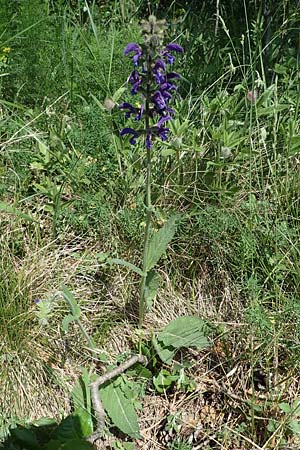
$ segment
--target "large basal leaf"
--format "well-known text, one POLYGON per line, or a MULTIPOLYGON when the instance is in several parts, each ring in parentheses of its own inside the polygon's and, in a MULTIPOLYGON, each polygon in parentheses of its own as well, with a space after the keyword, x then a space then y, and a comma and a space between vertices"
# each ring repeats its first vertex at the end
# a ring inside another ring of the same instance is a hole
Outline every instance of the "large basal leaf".
POLYGON ((171 364, 175 355, 176 351, 174 348, 165 346, 164 344, 156 339, 155 335, 153 335, 152 342, 156 352, 160 359, 166 364, 171 364))
POLYGON ((79 439, 71 439, 65 442, 62 442, 58 440, 52 440, 42 449, 46 450, 92 450, 95 448, 93 445, 86 441, 79 439))
POLYGON ((131 401, 126 398, 120 386, 117 386, 113 383, 112 383, 100 389, 100 397, 103 404, 104 408, 115 426, 123 432, 133 438, 139 438, 140 436, 139 427, 137 419, 137 415, 131 402, 131 401))
POLYGON ((206 336, 209 332, 209 328, 205 322, 201 318, 194 316, 184 316, 176 319, 169 324, 163 331, 158 334, 157 339, 158 341, 163 343, 164 346, 168 347, 172 347, 176 349, 183 347, 191 347, 204 348, 208 346, 209 342, 206 336))
POLYGON ((179 217, 178 215, 174 215, 169 219, 159 231, 154 233, 151 238, 149 245, 146 263, 146 272, 150 271, 157 263, 161 257, 165 252, 170 242, 173 238, 176 230, 179 217))
POLYGON ((160 279, 160 275, 155 272, 151 270, 152 271, 149 271, 146 278, 145 289, 145 299, 148 311, 151 307, 154 299, 157 293, 158 287, 159 289, 160 279))
POLYGON ((68 440, 75 439, 81 439, 82 437, 81 433, 80 424, 78 418, 72 415, 65 417, 58 426, 55 432, 55 437, 63 442, 68 440))
POLYGON ((39 448, 39 444, 36 436, 33 430, 22 427, 20 427, 20 426, 16 428, 11 430, 11 434, 14 439, 15 440, 22 445, 22 448, 27 448, 31 450, 38 450, 39 448))

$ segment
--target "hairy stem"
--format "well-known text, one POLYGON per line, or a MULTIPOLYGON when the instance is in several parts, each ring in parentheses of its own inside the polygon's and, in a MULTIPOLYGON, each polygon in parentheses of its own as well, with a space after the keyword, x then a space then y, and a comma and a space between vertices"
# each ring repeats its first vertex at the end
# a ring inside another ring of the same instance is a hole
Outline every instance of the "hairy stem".
MULTIPOLYGON (((146 223, 144 239, 143 256, 143 274, 140 287, 139 314, 139 328, 142 328, 143 323, 145 314, 146 304, 145 292, 146 288, 147 270, 147 265, 149 245, 150 238, 151 232, 152 210, 151 195, 151 183, 152 179, 151 168, 151 148, 147 147, 146 164, 146 171, 147 169, 146 178, 146 223)), ((147 60, 147 84, 146 91, 145 114, 145 127, 148 131, 150 127, 150 107, 151 85, 151 56, 149 53, 147 60)))

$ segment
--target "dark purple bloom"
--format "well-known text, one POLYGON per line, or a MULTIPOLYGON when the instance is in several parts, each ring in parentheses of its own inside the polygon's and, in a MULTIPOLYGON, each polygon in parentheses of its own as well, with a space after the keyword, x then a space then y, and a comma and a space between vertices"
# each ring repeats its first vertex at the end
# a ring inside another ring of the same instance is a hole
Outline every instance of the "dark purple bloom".
POLYGON ((166 90, 160 89, 160 91, 159 91, 164 99, 165 103, 167 103, 172 97, 172 95, 167 91, 169 90, 165 89, 166 90))
POLYGON ((138 71, 136 70, 134 70, 130 75, 127 81, 132 84, 131 94, 136 94, 138 91, 139 87, 140 87, 142 82, 142 78, 138 71))
POLYGON ((135 107, 129 103, 128 102, 124 102, 119 104, 119 109, 124 110, 125 112, 125 118, 130 118, 132 113, 133 114, 135 115, 135 120, 141 120, 143 113, 144 109, 144 105, 143 105, 139 108, 135 107))
POLYGON ((136 143, 136 138, 140 135, 132 128, 124 128, 120 131, 120 135, 123 136, 127 134, 131 134, 133 135, 130 139, 129 141, 131 145, 135 145, 136 143))
POLYGON ((167 134, 168 130, 169 131, 171 130, 168 128, 159 128, 157 132, 157 134, 161 139, 162 141, 166 141, 168 137, 167 134))
POLYGON ((183 48, 178 44, 174 43, 172 43, 168 44, 165 48, 165 50, 169 51, 173 51, 177 52, 182 53, 184 52, 183 48))
POLYGON ((134 52, 134 54, 132 58, 135 66, 137 66, 139 58, 142 56, 142 50, 140 46, 138 44, 134 43, 129 43, 125 48, 124 53, 126 56, 131 53, 134 52))
POLYGON ((157 59, 153 68, 153 72, 156 83, 159 84, 165 81, 166 77, 164 72, 166 67, 164 61, 161 59, 157 59))
POLYGON ((145 142, 147 150, 148 148, 149 150, 152 146, 152 135, 149 131, 149 133, 147 133, 145 142))
POLYGON ((164 123, 172 119, 171 116, 167 115, 168 116, 163 116, 158 120, 157 125, 160 129, 164 123))
POLYGON ((172 64, 175 60, 175 57, 171 52, 183 53, 184 50, 183 49, 180 45, 173 43, 169 44, 168 44, 162 52, 161 54, 165 57, 168 64, 172 64))
POLYGON ((180 75, 178 73, 174 72, 169 72, 171 73, 167 73, 166 78, 167 76, 167 80, 172 79, 179 79, 180 77, 180 75))
POLYGON ((159 112, 164 110, 166 107, 166 102, 162 92, 158 91, 156 91, 153 96, 152 99, 154 106, 155 110, 159 112))
POLYGON ((171 83, 165 82, 167 83, 163 83, 160 87, 161 92, 162 91, 167 90, 177 90, 176 84, 175 86, 173 83, 171 83))
POLYGON ((126 118, 130 118, 131 114, 136 114, 137 112, 137 108, 136 108, 132 105, 130 103, 124 102, 119 104, 119 109, 124 110, 125 110, 125 116, 126 118))

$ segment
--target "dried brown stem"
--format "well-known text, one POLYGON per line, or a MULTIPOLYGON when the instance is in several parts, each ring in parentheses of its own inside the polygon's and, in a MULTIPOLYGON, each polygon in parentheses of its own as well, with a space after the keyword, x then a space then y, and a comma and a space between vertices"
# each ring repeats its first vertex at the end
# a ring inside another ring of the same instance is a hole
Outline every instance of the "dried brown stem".
POLYGON ((105 426, 105 412, 100 399, 99 392, 99 387, 108 381, 120 375, 136 363, 147 364, 147 357, 140 355, 135 355, 130 358, 119 366, 101 376, 94 382, 90 384, 91 392, 91 397, 95 416, 97 423, 96 429, 92 435, 88 437, 88 441, 92 443, 99 439, 101 437, 103 430, 105 426))

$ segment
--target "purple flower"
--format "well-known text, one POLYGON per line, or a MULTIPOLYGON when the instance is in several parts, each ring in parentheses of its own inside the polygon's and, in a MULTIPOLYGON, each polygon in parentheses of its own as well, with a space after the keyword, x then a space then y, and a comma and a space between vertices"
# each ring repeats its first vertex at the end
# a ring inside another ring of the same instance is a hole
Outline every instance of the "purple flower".
POLYGON ((125 118, 130 118, 131 114, 136 114, 138 110, 129 103, 125 102, 119 104, 119 109, 123 110, 127 110, 125 112, 125 118))
POLYGON ((184 50, 179 44, 173 43, 168 44, 165 48, 165 50, 169 51, 173 51, 181 53, 185 52, 184 51, 184 50))
POLYGON ((147 149, 150 149, 152 146, 152 135, 149 131, 149 133, 147 133, 145 143, 147 149))
POLYGON ((167 115, 168 116, 163 116, 158 120, 157 125, 160 129, 164 123, 172 119, 171 116, 167 115))
POLYGON ((142 50, 140 46, 138 44, 134 43, 129 43, 125 48, 124 53, 126 56, 131 53, 133 52, 134 54, 132 58, 134 63, 134 67, 138 65, 138 61, 142 55, 142 50))
POLYGON ((124 102, 119 104, 119 109, 124 110, 125 110, 125 118, 130 118, 131 116, 131 114, 135 114, 135 120, 141 120, 143 113, 144 109, 144 105, 143 105, 139 108, 134 107, 134 106, 127 102, 124 102))
POLYGON ((159 84, 163 83, 166 79, 165 73, 164 72, 166 67, 164 61, 161 59, 157 59, 153 68, 153 72, 156 83, 159 84))
POLYGON ((160 89, 160 91, 159 91, 164 99, 165 103, 167 103, 172 97, 171 93, 167 91, 169 90, 166 89, 160 89))
POLYGON ((169 43, 161 53, 161 55, 165 57, 168 64, 172 64, 175 60, 175 56, 170 53, 171 52, 182 53, 184 52, 183 48, 179 45, 175 43, 171 43, 170 45, 169 43))
POLYGON ((159 128, 157 132, 157 134, 161 139, 162 141, 166 141, 168 137, 167 134, 168 130, 169 131, 171 130, 168 128, 159 128))
POLYGON ((162 92, 158 91, 156 91, 152 97, 152 101, 154 105, 155 110, 159 112, 164 110, 166 107, 166 102, 162 92))
POLYGON ((136 94, 141 85, 142 81, 142 78, 140 74, 137 70, 134 70, 130 75, 127 81, 128 82, 132 84, 131 94, 136 94))
POLYGON ((178 73, 174 72, 169 72, 171 73, 167 73, 166 78, 167 76, 167 80, 172 79, 179 79, 180 77, 180 75, 178 73))
POLYGON ((132 128, 123 128, 120 132, 120 136, 123 136, 127 134, 131 134, 133 135, 130 139, 129 141, 131 145, 135 145, 136 143, 136 138, 140 135, 132 128))

